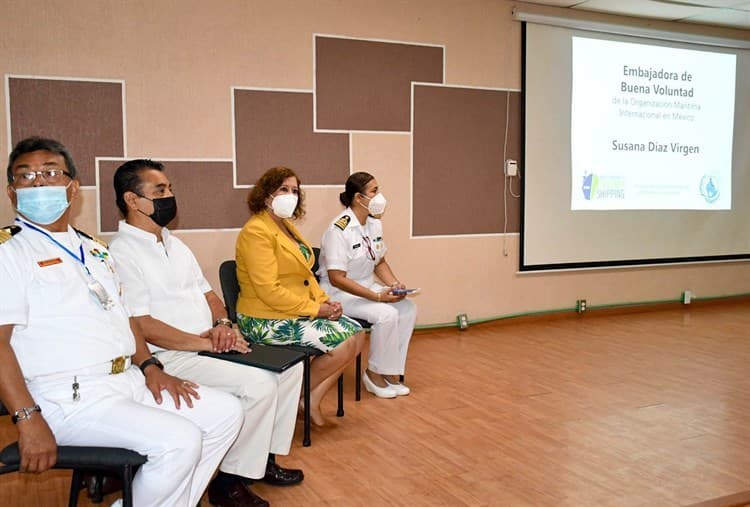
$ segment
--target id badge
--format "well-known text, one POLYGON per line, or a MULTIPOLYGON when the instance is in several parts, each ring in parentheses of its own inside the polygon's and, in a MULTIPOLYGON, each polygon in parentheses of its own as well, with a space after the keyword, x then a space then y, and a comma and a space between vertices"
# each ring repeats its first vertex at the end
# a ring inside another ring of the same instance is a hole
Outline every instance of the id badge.
POLYGON ((104 286, 97 280, 92 277, 88 277, 88 281, 87 285, 90 292, 97 300, 102 307, 106 310, 111 310, 115 304, 107 292, 104 286))

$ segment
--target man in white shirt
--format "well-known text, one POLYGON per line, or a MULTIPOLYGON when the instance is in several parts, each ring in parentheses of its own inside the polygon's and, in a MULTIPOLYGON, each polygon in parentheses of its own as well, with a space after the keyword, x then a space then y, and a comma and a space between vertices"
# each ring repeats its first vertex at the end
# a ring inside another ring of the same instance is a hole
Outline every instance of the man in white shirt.
POLYGON ((10 155, 7 171, 9 199, 18 213, 15 224, 0 230, 0 395, 17 425, 21 460, 20 471, 38 473, 55 465, 57 445, 124 447, 146 455, 148 459, 133 478, 133 504, 140 506, 196 506, 217 466, 239 432, 243 414, 238 401, 229 395, 164 373, 123 305, 116 268, 105 244, 70 226, 70 203, 80 194, 75 166, 65 146, 54 140, 30 137, 18 143, 10 155), (163 390, 173 399, 163 401, 163 390))
POLYGON ((164 363, 166 371, 233 394, 239 398, 245 411, 245 421, 238 437, 220 466, 220 472, 208 488, 211 504, 228 505, 220 490, 233 492, 235 497, 254 497, 256 506, 268 504, 245 487, 249 479, 260 479, 275 485, 297 484, 303 480, 303 471, 282 468, 275 463, 274 454, 288 454, 291 446, 302 379, 302 365, 298 364, 279 374, 249 366, 198 355, 198 351, 226 352, 231 350, 245 352, 249 350, 245 341, 237 338, 221 301, 205 279, 196 259, 188 247, 165 227, 176 216, 176 202, 162 164, 146 159, 128 161, 117 169, 114 179, 116 202, 126 220, 119 223, 118 231, 112 241, 111 250, 118 262, 125 303, 138 323, 154 354, 164 363))

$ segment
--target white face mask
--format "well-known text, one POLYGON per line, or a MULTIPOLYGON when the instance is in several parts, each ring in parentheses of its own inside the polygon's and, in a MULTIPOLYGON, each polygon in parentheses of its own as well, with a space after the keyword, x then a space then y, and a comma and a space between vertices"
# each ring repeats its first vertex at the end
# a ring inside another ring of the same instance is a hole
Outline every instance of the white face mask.
POLYGON ((366 207, 370 213, 375 216, 382 215, 386 209, 387 201, 385 197, 382 193, 378 193, 370 199, 369 205, 366 207))
POLYGON ((280 218, 285 219, 291 218, 297 206, 298 200, 298 196, 294 194, 282 194, 274 197, 271 204, 271 207, 275 215, 280 218))

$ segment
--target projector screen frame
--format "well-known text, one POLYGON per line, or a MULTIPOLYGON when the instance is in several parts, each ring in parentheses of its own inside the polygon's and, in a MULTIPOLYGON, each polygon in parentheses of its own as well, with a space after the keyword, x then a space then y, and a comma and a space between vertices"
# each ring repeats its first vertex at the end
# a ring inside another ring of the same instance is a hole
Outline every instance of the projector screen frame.
MULTIPOLYGON (((619 30, 611 30, 614 24, 545 16, 533 15, 520 14, 514 9, 514 18, 521 21, 521 135, 522 151, 520 157, 522 172, 526 173, 527 132, 526 128, 527 120, 526 110, 527 98, 527 23, 545 24, 586 31, 612 33, 619 35, 649 39, 660 37, 665 41, 714 46, 735 49, 750 49, 750 41, 700 36, 694 34, 670 32, 651 29, 639 29, 635 27, 621 26, 619 30)), ((525 258, 526 210, 526 178, 521 178, 520 215, 519 272, 567 271, 572 270, 660 267, 674 265, 737 262, 745 262, 750 260, 750 252, 714 255, 661 257, 655 258, 618 259, 614 260, 548 263, 527 263, 525 258)))

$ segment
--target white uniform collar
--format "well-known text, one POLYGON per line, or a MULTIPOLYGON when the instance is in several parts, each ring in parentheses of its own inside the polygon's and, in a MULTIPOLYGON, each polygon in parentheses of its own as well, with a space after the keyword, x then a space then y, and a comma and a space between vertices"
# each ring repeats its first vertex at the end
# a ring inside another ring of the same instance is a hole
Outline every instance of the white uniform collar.
MULTIPOLYGON (((43 232, 41 234, 46 234, 53 238, 60 238, 61 236, 66 237, 70 245, 74 246, 76 248, 83 242, 79 235, 71 224, 68 224, 66 232, 53 232, 48 230, 41 225, 35 224, 21 215, 17 214, 15 222, 21 226, 22 230, 32 230, 33 226, 43 232)), ((33 233, 40 234, 38 231, 34 231, 33 233)))
POLYGON ((360 223, 358 217, 350 206, 345 209, 341 216, 350 216, 351 220, 350 221, 349 226, 353 226, 361 228, 364 228, 367 224, 371 217, 370 218, 369 214, 364 225, 360 223))
MULTIPOLYGON (((158 239, 156 235, 152 233, 131 225, 124 220, 119 220, 118 233, 125 235, 133 236, 139 239, 154 243, 158 243, 158 239)), ((165 245, 169 239, 170 235, 169 230, 164 226, 162 229, 162 238, 165 245)))

